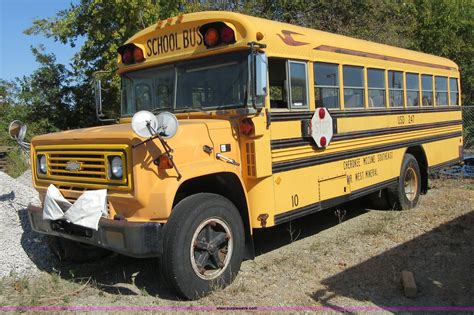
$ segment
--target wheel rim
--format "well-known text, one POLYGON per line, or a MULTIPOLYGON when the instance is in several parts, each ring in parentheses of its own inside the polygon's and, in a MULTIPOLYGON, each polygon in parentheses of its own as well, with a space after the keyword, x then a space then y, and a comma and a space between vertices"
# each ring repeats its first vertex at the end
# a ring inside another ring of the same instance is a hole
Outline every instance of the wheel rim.
POLYGON ((192 267, 197 276, 206 280, 211 280, 216 278, 222 274, 229 264, 233 249, 233 240, 230 228, 227 223, 220 219, 216 218, 209 218, 202 222, 195 231, 191 242, 190 251, 190 255, 192 267))
POLYGON ((409 167, 406 172, 404 183, 404 189, 406 197, 409 201, 413 201, 415 199, 417 195, 418 185, 418 181, 415 170, 411 167, 409 167))

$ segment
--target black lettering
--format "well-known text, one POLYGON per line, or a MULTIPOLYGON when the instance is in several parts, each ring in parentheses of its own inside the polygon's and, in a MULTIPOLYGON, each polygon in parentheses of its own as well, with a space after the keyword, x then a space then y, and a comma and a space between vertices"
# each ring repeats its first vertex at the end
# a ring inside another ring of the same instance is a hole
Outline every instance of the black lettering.
POLYGON ((188 30, 184 30, 182 35, 183 41, 183 47, 186 49, 189 45, 189 34, 188 30))
POLYGON ((157 55, 158 53, 157 49, 155 49, 157 45, 156 46, 157 42, 157 40, 158 39, 154 38, 152 40, 152 49, 153 55, 157 55))
POLYGON ((169 49, 170 51, 174 51, 175 49, 175 38, 174 34, 170 34, 169 37, 169 49))
POLYGON ((147 53, 146 53, 148 57, 150 57, 152 53, 152 49, 151 44, 152 46, 152 42, 151 40, 147 40, 147 49, 148 47, 147 53))
POLYGON ((162 42, 163 42, 162 37, 158 37, 157 42, 157 54, 161 54, 163 53, 162 42))
POLYGON ((178 33, 176 33, 174 34, 175 40, 175 44, 176 50, 180 50, 181 48, 179 44, 179 40, 178 33))
POLYGON ((195 36, 197 33, 198 38, 197 45, 201 45, 203 41, 203 39, 202 35, 199 31, 199 26, 198 28, 194 28, 195 31, 194 32, 195 36))
POLYGON ((162 38, 162 50, 165 54, 166 53, 169 51, 169 40, 167 35, 164 35, 162 38))

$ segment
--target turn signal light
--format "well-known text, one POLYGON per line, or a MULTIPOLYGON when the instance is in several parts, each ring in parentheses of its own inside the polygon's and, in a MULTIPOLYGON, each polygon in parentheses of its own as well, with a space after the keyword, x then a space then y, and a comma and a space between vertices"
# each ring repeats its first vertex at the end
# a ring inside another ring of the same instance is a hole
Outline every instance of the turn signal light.
POLYGON ((240 123, 240 129, 241 133, 247 136, 251 135, 255 131, 255 127, 253 121, 249 118, 244 118, 240 123))
POLYGON ((169 169, 173 168, 173 163, 171 160, 170 156, 167 154, 163 154, 159 156, 158 167, 160 169, 169 169))

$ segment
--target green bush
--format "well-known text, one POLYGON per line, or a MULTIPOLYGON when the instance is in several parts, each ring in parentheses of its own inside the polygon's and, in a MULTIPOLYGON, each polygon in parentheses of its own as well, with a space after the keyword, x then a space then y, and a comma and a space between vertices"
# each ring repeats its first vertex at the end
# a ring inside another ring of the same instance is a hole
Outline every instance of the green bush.
POLYGON ((29 165, 27 159, 27 158, 19 149, 17 150, 13 150, 9 152, 7 158, 6 173, 12 177, 15 178, 19 176, 24 173, 28 168, 29 170, 29 165))

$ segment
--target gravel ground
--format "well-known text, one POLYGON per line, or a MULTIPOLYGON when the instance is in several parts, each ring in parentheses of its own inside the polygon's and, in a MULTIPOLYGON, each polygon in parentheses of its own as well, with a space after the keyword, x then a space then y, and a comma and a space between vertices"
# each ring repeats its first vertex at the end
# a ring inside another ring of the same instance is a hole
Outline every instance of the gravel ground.
POLYGON ((31 186, 31 172, 27 171, 17 179, 15 179, 0 171, 0 232, 0 278, 14 274, 23 276, 36 274, 41 270, 51 271, 53 263, 53 258, 43 239, 43 236, 32 231, 29 224, 26 208, 30 202, 34 202, 39 203, 38 194, 31 186))

